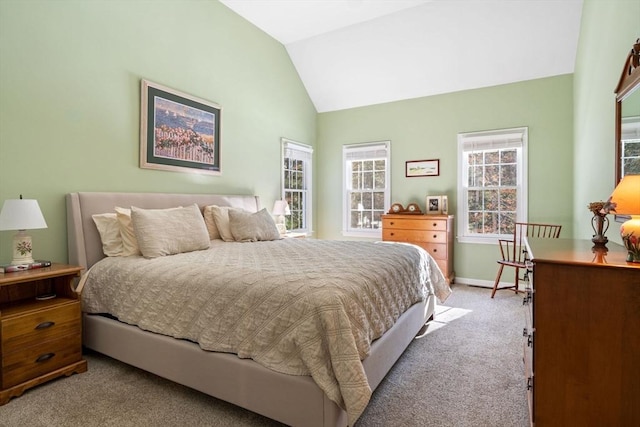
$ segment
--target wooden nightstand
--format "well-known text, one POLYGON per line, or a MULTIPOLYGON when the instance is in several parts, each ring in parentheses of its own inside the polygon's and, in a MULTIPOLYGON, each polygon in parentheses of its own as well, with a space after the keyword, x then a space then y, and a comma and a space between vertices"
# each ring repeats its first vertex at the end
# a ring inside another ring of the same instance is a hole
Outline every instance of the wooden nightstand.
POLYGON ((50 267, 4 274, 0 273, 0 405, 4 405, 13 397, 21 396, 24 391, 57 377, 85 372, 88 364, 82 358, 81 335, 81 313, 79 296, 74 292, 72 286, 74 279, 80 276, 82 268, 68 265, 54 264, 50 267), (35 299, 48 294, 56 296, 48 299, 35 299))

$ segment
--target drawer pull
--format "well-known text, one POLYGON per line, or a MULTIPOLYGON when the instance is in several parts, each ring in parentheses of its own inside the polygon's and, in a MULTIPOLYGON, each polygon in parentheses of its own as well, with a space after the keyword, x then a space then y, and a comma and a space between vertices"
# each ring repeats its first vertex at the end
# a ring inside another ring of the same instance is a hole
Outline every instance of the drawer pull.
POLYGON ((51 327, 55 325, 55 322, 50 321, 46 321, 39 324, 35 327, 36 330, 40 330, 45 329, 51 327))
POLYGON ((433 223, 432 226, 435 227, 437 226, 437 223, 433 223))
POLYGON ((54 357, 55 355, 55 353, 47 353, 38 357, 35 361, 37 363, 45 362, 46 361, 54 357))
POLYGON ((394 225, 395 224, 392 220, 392 222, 390 222, 390 225, 394 225))
POLYGON ((433 252, 436 253, 437 251, 437 249, 433 249, 433 252))
POLYGON ((437 235, 433 235, 434 240, 436 237, 437 239, 437 235))
POLYGON ((392 236, 396 235, 392 232, 389 234, 392 236))

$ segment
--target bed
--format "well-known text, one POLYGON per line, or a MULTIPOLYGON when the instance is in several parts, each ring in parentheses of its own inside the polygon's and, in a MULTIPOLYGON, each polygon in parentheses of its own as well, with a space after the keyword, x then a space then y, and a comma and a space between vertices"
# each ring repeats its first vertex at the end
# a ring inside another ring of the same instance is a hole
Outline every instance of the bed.
MULTIPOLYGON (((93 216, 112 215, 116 207, 127 207, 139 226, 145 213, 175 209, 185 213, 191 205, 200 215, 209 206, 240 209, 243 215, 227 213, 231 220, 252 220, 264 213, 257 196, 194 194, 79 192, 66 196, 69 261, 88 270, 83 279, 83 345, 87 348, 258 413, 288 425, 327 427, 353 425, 364 409, 371 394, 422 327, 433 315, 437 299, 442 302, 451 292, 439 269, 427 252, 411 245, 379 242, 334 242, 311 239, 257 239, 262 241, 239 242, 213 239, 203 249, 148 256, 107 257, 93 216), (397 266, 396 277, 419 277, 420 287, 401 291, 386 277, 387 271, 374 272, 380 257, 397 266), (361 302, 355 295, 356 284, 372 282, 387 283, 368 292, 361 302), (343 314, 343 306, 355 306, 356 313, 343 314), (220 302, 224 293, 228 293, 234 303, 220 302), (324 330, 323 336, 299 335, 324 330), (210 291, 204 282, 219 283, 210 291), (275 308, 266 307, 267 300, 273 300, 275 308), (229 311, 230 319, 218 314, 229 311), (249 331, 239 328, 245 322, 249 331)), ((150 251, 146 237, 140 244, 150 251)))

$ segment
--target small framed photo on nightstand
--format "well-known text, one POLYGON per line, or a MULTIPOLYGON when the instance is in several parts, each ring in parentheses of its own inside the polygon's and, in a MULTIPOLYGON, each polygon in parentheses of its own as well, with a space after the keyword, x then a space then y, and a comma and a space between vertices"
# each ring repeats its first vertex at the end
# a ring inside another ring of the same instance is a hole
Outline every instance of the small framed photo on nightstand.
POLYGON ((438 215, 442 213, 442 196, 426 196, 426 215, 438 215))

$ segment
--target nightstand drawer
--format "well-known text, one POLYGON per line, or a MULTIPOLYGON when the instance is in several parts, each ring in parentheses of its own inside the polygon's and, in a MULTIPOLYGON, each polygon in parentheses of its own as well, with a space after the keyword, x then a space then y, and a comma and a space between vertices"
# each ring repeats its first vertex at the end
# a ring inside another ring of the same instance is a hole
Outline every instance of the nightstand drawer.
POLYGON ((440 219, 425 219, 425 215, 420 218, 383 218, 383 229, 399 229, 422 230, 433 230, 446 231, 447 227, 447 221, 440 219))
POLYGON ((80 334, 67 335, 57 340, 47 341, 6 354, 2 354, 2 388, 7 388, 81 360, 81 339, 80 334))
POLYGON ((419 231, 415 230, 389 229, 383 229, 383 240, 387 241, 410 242, 447 243, 447 233, 443 231, 429 231, 423 230, 419 231))
POLYGON ((80 302, 69 300, 68 303, 42 310, 27 312, 25 314, 12 316, 1 321, 2 355, 6 354, 43 341, 55 339, 70 334, 81 334, 80 302))

